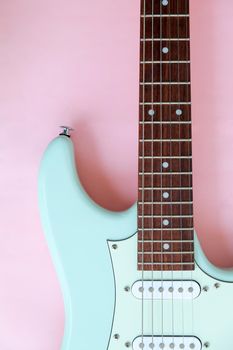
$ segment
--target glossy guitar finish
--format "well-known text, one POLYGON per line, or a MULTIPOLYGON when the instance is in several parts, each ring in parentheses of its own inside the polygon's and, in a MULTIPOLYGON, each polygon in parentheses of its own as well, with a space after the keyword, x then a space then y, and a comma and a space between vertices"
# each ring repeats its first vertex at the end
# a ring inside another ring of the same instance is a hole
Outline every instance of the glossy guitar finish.
MULTIPOLYGON (((41 165, 39 183, 39 198, 42 220, 47 240, 61 285, 64 299, 66 319, 62 350, 117 350, 132 346, 132 342, 136 337, 141 335, 141 301, 133 296, 128 287, 132 287, 133 283, 142 278, 142 272, 137 270, 137 242, 135 233, 137 229, 137 210, 136 205, 124 212, 117 213, 108 211, 99 207, 91 200, 83 189, 77 176, 74 158, 72 142, 67 136, 59 136, 50 143, 44 155, 41 165)), ((193 301, 187 300, 183 304, 179 301, 174 300, 173 310, 170 301, 164 300, 164 335, 194 335, 200 339, 203 348, 208 347, 213 350, 233 350, 232 322, 233 296, 233 272, 229 270, 220 270, 208 262, 195 237, 195 259, 196 265, 194 271, 181 271, 173 272, 169 271, 163 272, 163 279, 194 280, 198 282, 202 289, 200 296, 193 301), (174 333, 172 332, 171 319, 172 309, 175 317, 174 333), (194 311, 194 327, 191 324, 192 307, 194 311)), ((154 301, 154 334, 161 335, 161 301, 154 301)), ((144 333, 148 336, 152 334, 150 319, 151 311, 151 301, 144 301, 147 314, 144 333)), ((161 280, 161 271, 153 271, 153 280, 161 280)), ((151 279, 152 271, 144 271, 144 279, 151 279)))

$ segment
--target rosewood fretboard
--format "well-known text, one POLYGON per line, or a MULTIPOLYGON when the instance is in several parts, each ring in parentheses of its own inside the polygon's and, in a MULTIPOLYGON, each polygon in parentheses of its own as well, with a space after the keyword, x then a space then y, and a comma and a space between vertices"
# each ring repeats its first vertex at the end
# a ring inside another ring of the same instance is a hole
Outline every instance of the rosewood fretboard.
POLYGON ((139 124, 139 184, 138 207, 138 270, 194 270, 194 264, 192 184, 191 113, 190 72, 189 0, 141 0, 140 62, 140 101, 139 124))

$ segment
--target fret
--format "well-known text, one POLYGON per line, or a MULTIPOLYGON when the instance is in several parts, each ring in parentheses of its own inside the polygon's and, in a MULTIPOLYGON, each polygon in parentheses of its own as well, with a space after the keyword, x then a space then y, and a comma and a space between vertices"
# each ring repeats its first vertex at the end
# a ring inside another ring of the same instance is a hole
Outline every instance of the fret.
POLYGON ((147 159, 190 159, 191 161, 192 157, 193 156, 165 156, 167 157, 163 156, 139 156, 139 159, 144 159, 142 160, 147 159))
POLYGON ((193 263, 169 263, 171 264, 165 263, 138 263, 138 269, 139 271, 143 269, 145 271, 171 271, 190 270, 194 270, 195 266, 195 264, 193 263))
MULTIPOLYGON (((164 85, 168 85, 169 87, 173 85, 190 85, 190 82, 170 82, 172 83, 168 82, 160 82, 156 81, 158 82, 140 82, 140 85, 146 86, 147 85, 151 86, 154 85, 160 85, 158 86, 164 85)), ((172 62, 170 63, 174 63, 176 62, 172 62)), ((150 62, 145 62, 148 63, 150 62)), ((162 62, 165 63, 167 62, 162 62)), ((182 63, 184 63, 183 61, 182 63)))
POLYGON ((180 125, 181 124, 190 124, 191 126, 191 121, 179 121, 181 122, 173 121, 140 121, 139 124, 142 125, 148 125, 159 124, 157 125, 166 124, 171 125, 176 124, 180 125))
POLYGON ((165 218, 163 217, 170 218, 193 218, 193 215, 145 215, 141 216, 143 215, 138 215, 139 218, 165 218))
POLYGON ((149 14, 145 15, 141 15, 141 18, 154 18, 169 17, 189 17, 189 14, 156 14, 158 15, 154 14, 149 14))
MULTIPOLYGON (((189 66, 191 65, 186 62, 181 64, 178 60, 177 62, 168 64, 163 62, 156 63, 150 64, 152 63, 140 63, 140 82, 148 83, 155 82, 167 82, 169 86, 174 82, 190 82, 190 71, 189 66)), ((180 92, 180 97, 175 100, 173 97, 170 101, 170 104, 173 100, 178 101, 183 102, 182 95, 186 90, 180 92)), ((178 87, 181 91, 182 86, 178 87)), ((177 86, 176 89, 177 91, 177 86)), ((187 87, 186 88, 188 91, 187 87)))
POLYGON ((187 190, 192 190, 192 187, 158 187, 154 186, 152 187, 139 187, 139 191, 150 190, 170 190, 168 191, 173 190, 177 190, 181 191, 182 189, 182 191, 187 190))
POLYGON ((180 204, 178 205, 183 204, 193 204, 193 201, 179 202, 165 202, 167 203, 161 202, 152 202, 154 201, 148 202, 141 202, 139 201, 136 203, 146 205, 153 204, 157 205, 160 204, 167 205, 180 204))
POLYGON ((180 1, 174 0, 169 0, 169 6, 161 6, 161 5, 160 1, 154 1, 153 3, 153 12, 152 10, 152 2, 147 0, 142 0, 141 3, 141 14, 143 15, 152 14, 152 11, 153 15, 160 14, 189 14, 189 0, 184 0, 180 1), (143 2, 146 1, 145 3, 143 2), (144 11, 145 8, 145 13, 144 11))
MULTIPOLYGON (((184 187, 180 186, 173 187, 175 186, 156 186, 150 187, 145 185, 144 181, 143 180, 144 187, 140 186, 138 187, 139 191, 144 192, 145 195, 145 192, 150 190, 151 191, 153 190, 160 191, 160 195, 162 196, 161 191, 162 193, 165 191, 169 192, 171 196, 174 195, 174 192, 178 191, 183 195, 185 194, 180 191, 192 191, 192 186, 188 186, 184 187)), ((192 176, 190 175, 188 175, 189 179, 187 180, 191 180, 192 176)), ((162 198, 166 201, 163 203, 167 203, 166 200, 167 199, 162 198)), ((159 177, 162 178, 162 176, 159 177)), ((147 175, 150 176, 152 175, 147 175)), ((167 175, 169 175, 168 173, 167 175)), ((168 180, 170 180, 169 178, 168 180)), ((157 201, 156 202, 157 204, 157 201)))
POLYGON ((170 38, 166 37, 168 38, 162 37, 164 38, 141 38, 140 40, 141 42, 154 41, 160 41, 158 42, 165 41, 175 41, 179 42, 180 41, 184 41, 188 42, 191 40, 188 38, 181 38, 183 37, 177 38, 170 38))
POLYGON ((162 173, 164 174, 158 174, 148 175, 144 174, 143 176, 139 176, 138 183, 139 181, 139 191, 142 186, 144 191, 146 189, 154 190, 158 187, 162 187, 164 190, 168 190, 171 188, 177 187, 181 190, 185 190, 186 188, 191 191, 192 178, 191 174, 185 174, 181 173, 177 174, 172 174, 166 173, 168 174, 162 173))
POLYGON ((158 39, 161 40, 161 38, 177 39, 179 40, 180 38, 189 39, 189 17, 171 17, 167 16, 167 17, 154 18, 150 17, 141 17, 141 33, 140 35, 141 39, 148 38, 158 39))
POLYGON ((179 202, 173 203, 169 203, 171 204, 161 202, 155 203, 145 203, 141 202, 139 203, 138 204, 138 215, 141 216, 152 216, 150 215, 157 216, 189 216, 189 215, 193 216, 193 205, 189 203, 190 204, 178 203, 179 202))
POLYGON ((169 105, 167 106, 176 105, 182 106, 185 105, 191 105, 191 101, 187 102, 169 101, 171 102, 141 102, 138 104, 142 106, 146 105, 150 106, 157 105, 169 105))
MULTIPOLYGON (((161 243, 165 244, 163 243, 168 243, 172 245, 175 245, 177 243, 185 244, 186 243, 190 244, 190 243, 194 244, 194 240, 172 240, 174 239, 170 240, 156 240, 148 239, 146 240, 142 239, 138 239, 139 245, 140 243, 144 244, 148 244, 147 243, 151 245, 152 243, 154 244, 161 243), (148 243, 149 242, 151 243, 148 243)), ((141 248, 140 251, 142 251, 141 248)))
POLYGON ((186 102, 190 101, 190 86, 180 85, 179 88, 178 87, 171 84, 163 85, 159 86, 157 85, 153 85, 149 84, 151 85, 140 85, 140 89, 141 91, 140 95, 141 97, 140 101, 143 102, 149 102, 153 101, 160 102, 168 102, 170 101, 172 103, 178 100, 180 95, 180 101, 182 102, 186 102))
POLYGON ((189 229, 193 228, 193 222, 192 218, 184 218, 186 217, 178 218, 169 218, 168 223, 166 226, 163 221, 167 218, 164 218, 164 220, 156 218, 155 219, 152 215, 150 218, 138 218, 138 228, 151 229, 153 226, 152 230, 160 229, 161 230, 169 228, 170 229, 180 229, 180 226, 185 229, 189 229))
POLYGON ((168 164, 168 168, 163 168, 163 172, 172 172, 170 171, 177 172, 188 172, 192 171, 192 164, 191 159, 184 159, 176 158, 178 159, 164 158, 161 162, 161 158, 139 158, 139 165, 138 163, 139 168, 139 172, 145 173, 146 172, 156 172, 161 171, 162 166, 164 163, 168 164))
POLYGON ((153 156, 160 156, 164 158, 165 158, 169 156, 191 156, 191 151, 190 142, 186 142, 180 141, 182 142, 175 142, 177 141, 172 142, 172 147, 170 147, 170 139, 169 142, 161 142, 163 143, 157 142, 153 142, 153 144, 148 144, 148 147, 144 147, 147 146, 140 142, 139 145, 139 154, 142 155, 147 156, 151 156, 153 153, 153 156))
POLYGON ((194 245, 194 241, 175 241, 175 242, 171 240, 169 241, 164 241, 160 240, 160 242, 156 242, 152 241, 150 242, 146 242, 142 241, 138 242, 138 252, 140 253, 144 252, 149 253, 147 252, 153 253, 157 253, 158 251, 162 253, 164 252, 172 254, 172 253, 193 252, 192 250, 194 245))
POLYGON ((157 230, 153 230, 153 229, 149 230, 139 229, 138 232, 138 241, 148 242, 146 241, 152 242, 161 241, 166 243, 168 241, 172 243, 173 241, 184 242, 189 242, 194 240, 193 231, 193 229, 180 230, 174 229, 176 230, 160 230, 162 229, 157 230))
POLYGON ((165 254, 155 254, 151 255, 151 254, 144 253, 142 256, 142 254, 138 254, 138 263, 173 263, 187 263, 191 264, 194 263, 194 254, 179 254, 177 253, 173 255, 169 253, 165 254))
POLYGON ((140 157, 138 166, 139 170, 139 175, 142 175, 148 173, 152 173, 161 171, 162 167, 163 162, 164 163, 168 164, 168 168, 163 168, 163 173, 180 172, 182 173, 187 172, 191 172, 192 170, 192 163, 190 159, 166 159, 166 158, 161 161, 161 159, 141 159, 140 157))
MULTIPOLYGON (((168 265, 168 262, 150 262, 146 261, 143 263, 142 261, 137 264, 142 265, 168 265)), ((192 265, 195 263, 193 262, 173 262, 175 263, 169 262, 173 265, 170 266, 175 265, 192 265)))
MULTIPOLYGON (((139 175, 163 175, 167 176, 172 175, 192 175, 192 172, 175 172, 167 171, 169 172, 162 171, 164 172, 139 172, 139 175)), ((181 189, 180 186, 179 189, 181 189)))
POLYGON ((152 228, 148 227, 150 228, 144 227, 146 228, 140 229, 142 228, 138 228, 138 231, 142 231, 143 232, 144 230, 149 231, 154 231, 152 232, 157 231, 161 232, 170 231, 168 232, 173 231, 189 231, 193 228, 191 227, 186 227, 166 228, 152 228))
POLYGON ((144 142, 142 143, 150 142, 148 143, 157 142, 190 142, 193 140, 189 139, 174 139, 170 138, 172 139, 139 139, 139 142, 144 142))
POLYGON ((175 190, 171 188, 167 189, 168 188, 164 188, 163 191, 159 190, 153 188, 153 190, 145 188, 142 189, 144 190, 139 189, 138 196, 139 201, 143 201, 143 199, 146 201, 162 201, 163 199, 164 203, 166 203, 166 199, 164 198, 163 197, 163 192, 167 192, 170 196, 167 198, 167 202, 171 201, 171 199, 174 201, 178 202, 187 201, 191 201, 193 200, 192 195, 192 188, 190 188, 186 190, 184 189, 180 190, 175 190))
POLYGON ((165 40, 164 39, 157 41, 158 40, 141 41, 140 52, 140 60, 143 61, 160 61, 158 62, 165 61, 190 61, 190 52, 189 41, 185 40, 180 41, 172 40, 165 40), (161 49, 165 47, 168 48, 168 53, 164 54, 165 53, 161 54, 161 49))
POLYGON ((156 251, 140 251, 139 249, 138 253, 139 257, 141 255, 148 255, 152 256, 157 255, 173 255, 177 254, 182 255, 193 254, 193 252, 191 251, 175 251, 171 252, 165 251, 159 251, 159 249, 156 253, 156 251))
POLYGON ((191 106, 188 104, 181 104, 178 106, 175 104, 165 104, 161 105, 161 104, 158 105, 153 103, 149 103, 149 104, 140 105, 139 110, 139 121, 150 122, 156 121, 161 122, 167 121, 168 122, 177 122, 177 123, 186 121, 191 122, 191 106), (152 110, 153 111, 153 115, 151 117, 151 115, 152 110))
POLYGON ((189 124, 181 124, 177 123, 172 125, 168 124, 160 124, 162 125, 155 124, 151 125, 153 126, 145 127, 144 125, 144 128, 140 126, 139 131, 139 141, 141 141, 143 136, 145 142, 146 141, 152 141, 150 140, 157 142, 161 140, 167 141, 176 140, 181 142, 185 142, 186 140, 190 141, 191 139, 191 125, 189 124))

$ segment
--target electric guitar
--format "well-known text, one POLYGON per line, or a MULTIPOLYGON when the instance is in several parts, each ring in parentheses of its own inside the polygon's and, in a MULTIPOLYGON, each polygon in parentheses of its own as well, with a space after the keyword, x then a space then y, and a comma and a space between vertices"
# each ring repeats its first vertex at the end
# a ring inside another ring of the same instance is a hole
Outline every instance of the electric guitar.
POLYGON ((141 0, 140 63, 139 148, 138 202, 126 212, 110 212, 100 207, 91 200, 81 186, 76 170, 72 143, 69 127, 64 127, 63 132, 49 144, 41 164, 39 182, 40 210, 45 233, 60 282, 64 299, 66 319, 62 350, 121 350, 125 349, 146 350, 194 349, 233 350, 233 270, 222 270, 212 265, 203 254, 194 231, 193 212, 191 126, 189 0, 141 0))

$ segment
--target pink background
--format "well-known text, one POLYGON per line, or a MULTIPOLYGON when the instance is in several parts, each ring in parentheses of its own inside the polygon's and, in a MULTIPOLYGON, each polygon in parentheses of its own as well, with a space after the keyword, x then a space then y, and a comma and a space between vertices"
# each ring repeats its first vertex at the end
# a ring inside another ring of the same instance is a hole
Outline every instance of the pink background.
MULTIPOLYGON (((1 196, 0 206, 1 218, 0 245, 0 350, 58 350, 62 336, 64 318, 61 294, 40 224, 37 202, 37 178, 39 163, 43 152, 48 143, 59 131, 57 127, 61 124, 72 125, 76 130, 72 137, 75 143, 77 163, 83 185, 95 201, 110 209, 119 210, 127 208, 136 200, 137 164, 138 73, 139 0, 94 0, 90 1, 70 0, 0 0, 1 84, 0 190, 1 196)), ((192 83, 195 225, 204 249, 210 260, 220 266, 233 266, 233 163, 232 159, 233 139, 233 86, 232 57, 233 5, 232 0, 191 0, 192 28, 192 83)))

